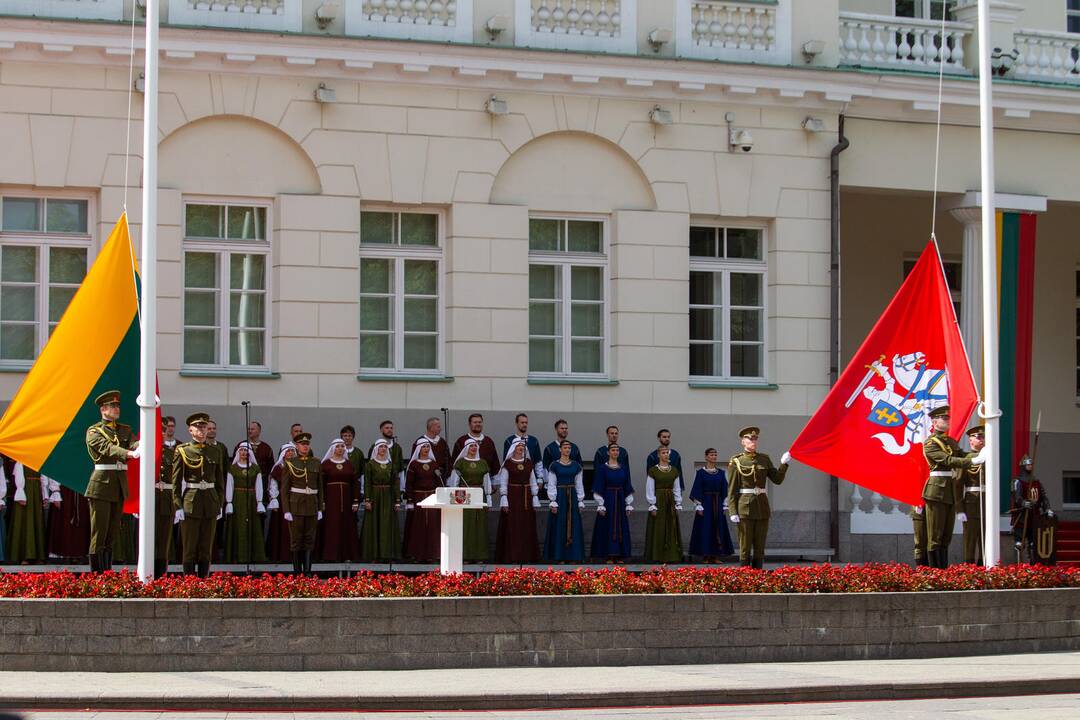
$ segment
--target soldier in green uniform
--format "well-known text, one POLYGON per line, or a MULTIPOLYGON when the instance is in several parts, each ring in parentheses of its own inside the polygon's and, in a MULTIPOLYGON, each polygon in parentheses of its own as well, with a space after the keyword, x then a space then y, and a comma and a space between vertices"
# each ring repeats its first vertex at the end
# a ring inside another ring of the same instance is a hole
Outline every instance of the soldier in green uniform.
POLYGON ((155 484, 155 528, 154 577, 161 577, 166 574, 172 548, 172 539, 175 513, 173 505, 171 480, 176 447, 175 432, 175 419, 170 416, 165 416, 162 424, 163 434, 161 459, 158 480, 155 484))
MULTIPOLYGON (((963 536, 964 562, 974 564, 983 564, 983 535, 982 510, 985 487, 984 465, 978 464, 963 470, 961 510, 956 516, 963 522, 963 536)), ((977 425, 966 431, 971 447, 971 452, 967 453, 967 457, 976 458, 985 445, 985 431, 983 425, 977 425)))
POLYGON ((927 556, 927 539, 925 506, 921 504, 913 507, 910 512, 910 517, 912 521, 914 537, 914 563, 915 567, 928 566, 929 562, 927 556))
POLYGON ((930 470, 929 476, 924 486, 922 496, 926 502, 927 554, 930 566, 943 569, 948 566, 948 550, 956 517, 956 510, 962 500, 961 471, 984 462, 981 454, 972 458, 966 457, 958 443, 948 435, 950 423, 950 408, 946 405, 933 409, 929 413, 933 431, 924 442, 923 451, 930 470))
POLYGON ((181 522, 181 536, 184 572, 204 577, 209 575, 211 556, 217 520, 222 513, 225 487, 224 468, 220 465, 220 455, 206 446, 206 428, 210 419, 207 413, 199 412, 188 417, 187 422, 192 441, 177 445, 172 466, 172 498, 176 521, 181 522))
POLYGON ((127 496, 127 460, 138 456, 134 446, 134 434, 130 426, 118 422, 120 411, 120 393, 114 389, 99 395, 95 400, 101 412, 101 421, 91 426, 86 433, 87 450, 94 464, 85 494, 89 502, 91 535, 89 549, 89 564, 92 572, 101 572, 112 569, 112 549, 119 533, 124 500, 127 496))
POLYGON ((731 521, 737 524, 741 565, 763 569, 765 547, 771 511, 766 492, 767 480, 779 485, 784 481, 791 455, 785 452, 778 467, 774 467, 769 456, 757 452, 760 428, 753 426, 741 429, 739 435, 744 451, 731 457, 728 468, 729 489, 728 500, 731 521))
POLYGON ((303 432, 297 435, 294 441, 298 455, 285 460, 282 473, 281 504, 285 519, 289 524, 290 546, 295 573, 311 573, 311 556, 315 546, 317 522, 322 519, 324 506, 321 473, 321 462, 311 455, 311 433, 303 432))

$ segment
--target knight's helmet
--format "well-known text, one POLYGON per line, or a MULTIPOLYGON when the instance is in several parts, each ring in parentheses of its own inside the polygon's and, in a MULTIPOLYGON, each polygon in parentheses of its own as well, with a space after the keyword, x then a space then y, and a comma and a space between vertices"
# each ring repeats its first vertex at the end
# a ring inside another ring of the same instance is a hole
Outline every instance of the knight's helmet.
POLYGON ((1026 470, 1030 471, 1033 467, 1033 459, 1028 455, 1026 454, 1022 456, 1019 462, 1019 467, 1026 470))

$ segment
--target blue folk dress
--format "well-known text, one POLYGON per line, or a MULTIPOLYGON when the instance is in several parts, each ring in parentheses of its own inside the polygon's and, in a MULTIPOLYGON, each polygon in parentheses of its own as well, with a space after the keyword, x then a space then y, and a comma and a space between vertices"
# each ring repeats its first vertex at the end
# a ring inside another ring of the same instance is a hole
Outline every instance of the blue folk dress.
POLYGON ((565 466, 558 459, 550 464, 547 471, 548 496, 552 507, 557 507, 556 513, 549 513, 543 558, 547 562, 581 562, 584 558, 584 544, 582 522, 579 504, 584 501, 584 492, 582 476, 582 465, 574 460, 565 466))
POLYGON ((630 522, 625 508, 633 502, 633 493, 628 464, 621 464, 616 468, 612 468, 605 462, 595 468, 593 479, 593 493, 598 505, 604 507, 605 514, 597 514, 592 539, 592 556, 601 559, 630 557, 631 552, 630 522))
POLYGON ((690 555, 713 557, 733 555, 733 543, 728 527, 725 506, 728 487, 725 472, 718 467, 711 473, 705 468, 699 468, 696 473, 690 499, 703 511, 699 514, 695 514, 691 535, 689 549, 690 555))

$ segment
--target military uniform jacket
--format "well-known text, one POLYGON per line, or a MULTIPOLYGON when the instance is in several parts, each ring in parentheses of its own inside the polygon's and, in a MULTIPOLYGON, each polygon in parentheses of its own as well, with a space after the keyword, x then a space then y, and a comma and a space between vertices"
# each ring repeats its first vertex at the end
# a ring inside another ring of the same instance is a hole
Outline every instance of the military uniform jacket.
POLYGON ((952 505, 962 503, 962 486, 961 471, 971 466, 971 461, 964 453, 957 442, 947 434, 934 432, 924 442, 923 451, 930 469, 930 474, 924 486, 922 497, 926 500, 952 505))
POLYGON ((160 517, 170 516, 175 512, 172 500, 172 474, 177 444, 170 446, 163 441, 162 446, 161 462, 158 474, 158 482, 155 488, 155 514, 160 517))
MULTIPOLYGON (((961 472, 961 479, 962 511, 971 519, 982 517, 982 510, 985 490, 984 465, 972 465, 961 472), (975 492, 970 488, 980 488, 980 492, 975 492)), ((973 451, 966 454, 969 459, 975 457, 977 453, 973 451)))
POLYGON ((769 456, 762 453, 751 453, 743 452, 732 457, 729 462, 727 474, 729 485, 727 502, 728 506, 728 514, 751 520, 767 519, 772 515, 767 496, 764 491, 769 480, 778 485, 785 479, 788 466, 782 464, 779 468, 774 467, 769 456), (752 493, 743 493, 742 490, 756 490, 752 493))
POLYGON ((134 436, 132 428, 127 425, 103 420, 89 427, 86 434, 86 446, 91 459, 95 465, 124 465, 121 469, 94 470, 91 475, 84 495, 88 498, 113 502, 120 502, 127 498, 127 475, 126 471, 127 453, 131 448, 134 436))
POLYGON ((321 461, 309 455, 285 460, 281 471, 282 481, 280 494, 282 511, 296 516, 313 516, 324 510, 324 499, 321 468, 321 461))
POLYGON ((174 508, 184 510, 185 515, 194 518, 214 518, 222 511, 225 492, 225 470, 220 461, 220 455, 218 451, 201 443, 190 442, 176 445, 172 470, 172 491, 174 508))

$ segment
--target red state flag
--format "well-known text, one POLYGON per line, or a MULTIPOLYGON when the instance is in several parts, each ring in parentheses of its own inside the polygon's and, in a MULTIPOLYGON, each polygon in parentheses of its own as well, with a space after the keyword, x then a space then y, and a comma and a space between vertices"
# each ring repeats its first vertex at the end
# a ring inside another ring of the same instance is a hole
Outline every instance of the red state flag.
POLYGON ((929 410, 947 404, 951 406, 950 434, 959 441, 977 404, 978 396, 937 251, 930 241, 915 266, 827 396, 797 438, 790 452, 800 462, 901 502, 914 505, 922 504, 921 492, 929 471, 921 447, 930 432, 929 410))
MULTIPOLYGON (((136 514, 140 512, 140 481, 141 461, 138 457, 127 461, 128 496, 125 500, 123 508, 124 513, 136 514)), ((161 406, 157 406, 155 414, 156 419, 155 444, 154 443, 156 462, 155 466, 160 477, 161 469, 163 438, 161 406)), ((145 444, 140 442, 140 446, 146 452, 145 444)), ((153 509, 153 499, 151 499, 151 509, 153 509)))

